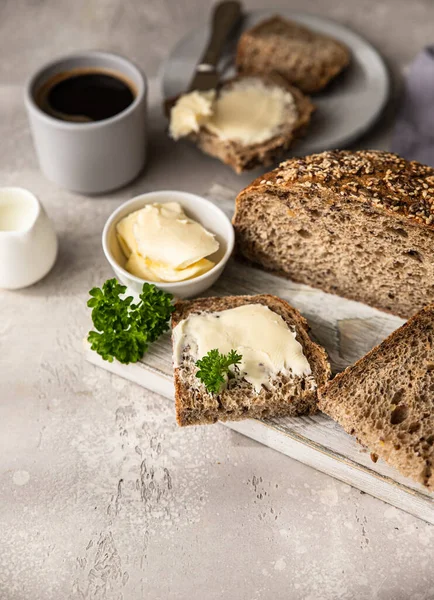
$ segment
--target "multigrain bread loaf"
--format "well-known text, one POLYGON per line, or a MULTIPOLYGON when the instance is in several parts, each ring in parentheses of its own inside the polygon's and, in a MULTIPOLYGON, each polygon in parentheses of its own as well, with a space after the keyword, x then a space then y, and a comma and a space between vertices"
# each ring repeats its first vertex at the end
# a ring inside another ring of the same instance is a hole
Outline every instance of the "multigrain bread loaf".
POLYGON ((434 300, 434 169, 416 162, 409 162, 395 155, 378 151, 333 151, 286 161, 273 171, 257 179, 238 195, 233 223, 236 231, 237 248, 242 255, 265 268, 297 281, 370 305, 406 318, 434 300))
POLYGON ((281 373, 271 382, 266 390, 264 386, 258 394, 245 379, 229 380, 227 388, 217 395, 208 392, 202 382, 197 379, 195 361, 188 348, 183 351, 181 366, 174 368, 176 415, 179 426, 212 423, 217 421, 238 420, 248 418, 262 418, 276 416, 292 416, 305 413, 312 414, 317 411, 317 387, 326 383, 330 376, 330 367, 324 349, 312 341, 308 334, 309 328, 306 321, 299 312, 283 300, 271 295, 252 296, 211 297, 189 301, 177 301, 172 317, 172 329, 191 315, 216 312, 249 304, 262 304, 279 315, 296 334, 296 339, 301 345, 311 368, 312 375, 303 378, 281 373))
POLYGON ((362 444, 406 475, 434 490, 434 478, 432 474, 434 459, 434 304, 421 311, 360 360, 340 374, 319 391, 319 408, 343 426, 348 433, 355 435, 362 444))
MULTIPOLYGON (((280 158, 294 143, 298 139, 303 136, 310 122, 314 106, 308 97, 276 74, 260 78, 269 87, 279 86, 287 91, 292 95, 294 102, 286 121, 276 135, 264 142, 245 145, 239 141, 221 139, 205 126, 201 127, 198 132, 193 132, 188 136, 203 152, 216 158, 228 165, 237 173, 253 169, 258 166, 268 166, 280 158)), ((220 93, 236 82, 249 79, 248 77, 238 77, 223 83, 220 93)))
POLYGON ((265 75, 275 71, 285 77, 287 81, 306 93, 312 93, 320 91, 350 62, 350 53, 345 45, 332 38, 315 32, 294 22, 285 20, 277 15, 267 20, 261 22, 241 35, 237 48, 236 63, 239 73, 265 75))

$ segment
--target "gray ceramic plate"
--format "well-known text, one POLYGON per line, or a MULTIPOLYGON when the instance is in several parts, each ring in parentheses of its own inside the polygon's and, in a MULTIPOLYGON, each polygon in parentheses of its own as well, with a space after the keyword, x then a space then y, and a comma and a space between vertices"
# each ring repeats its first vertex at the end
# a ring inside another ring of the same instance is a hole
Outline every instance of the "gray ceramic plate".
MULTIPOLYGON (((297 144, 294 153, 300 155, 347 146, 367 131, 379 116, 388 98, 390 86, 388 73, 382 58, 374 48, 360 36, 342 25, 319 16, 295 13, 287 9, 268 10, 249 12, 244 18, 242 29, 248 28, 262 19, 278 14, 307 26, 313 30, 329 35, 343 42, 352 51, 352 64, 329 85, 327 89, 313 97, 317 110, 306 137, 297 144)), ((208 27, 203 23, 187 35, 176 45, 162 67, 162 91, 165 98, 173 97, 186 90, 191 78, 195 67, 208 39, 208 27)), ((237 39, 233 39, 228 45, 227 55, 222 58, 221 68, 225 70, 225 75, 231 75, 231 67, 224 69, 232 63, 237 39)))

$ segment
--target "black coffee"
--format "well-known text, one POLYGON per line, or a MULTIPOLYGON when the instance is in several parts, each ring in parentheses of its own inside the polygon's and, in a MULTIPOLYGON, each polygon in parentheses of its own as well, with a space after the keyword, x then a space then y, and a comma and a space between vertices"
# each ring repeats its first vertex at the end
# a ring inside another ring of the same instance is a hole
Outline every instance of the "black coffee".
POLYGON ((114 72, 88 68, 86 69, 77 69, 64 73, 57 74, 43 85, 36 95, 36 101, 38 105, 44 112, 61 120, 79 122, 99 121, 110 118, 123 111, 134 101, 135 93, 133 86, 122 76, 114 72))

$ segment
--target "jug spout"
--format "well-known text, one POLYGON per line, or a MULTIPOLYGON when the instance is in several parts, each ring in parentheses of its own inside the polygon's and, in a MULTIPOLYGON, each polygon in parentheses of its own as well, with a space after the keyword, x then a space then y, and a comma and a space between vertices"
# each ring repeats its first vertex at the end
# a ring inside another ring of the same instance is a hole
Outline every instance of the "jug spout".
POLYGON ((39 216, 41 209, 40 203, 34 194, 24 188, 14 187, 0 188, 0 236, 4 237, 9 236, 21 237, 25 234, 32 230, 39 216))

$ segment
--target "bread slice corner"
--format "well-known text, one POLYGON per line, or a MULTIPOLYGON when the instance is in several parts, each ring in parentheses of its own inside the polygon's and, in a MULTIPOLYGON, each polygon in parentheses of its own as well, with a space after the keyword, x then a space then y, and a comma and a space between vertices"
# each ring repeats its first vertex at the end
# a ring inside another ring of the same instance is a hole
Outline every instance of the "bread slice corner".
POLYGON ((202 382, 196 378, 195 358, 188 353, 184 354, 182 365, 174 368, 176 418, 180 426, 215 423, 221 421, 282 416, 294 416, 300 414, 314 414, 317 410, 317 395, 316 388, 324 384, 330 376, 330 368, 325 350, 311 340, 308 334, 309 328, 305 319, 285 301, 272 295, 247 296, 211 297, 189 301, 185 300, 176 302, 172 319, 172 330, 179 323, 193 314, 216 312, 249 304, 262 304, 281 316, 288 325, 296 334, 296 338, 303 347, 303 351, 311 367, 315 389, 308 385, 307 378, 295 377, 291 378, 286 374, 279 374, 270 384, 267 390, 264 386, 258 394, 245 379, 237 380, 232 386, 225 389, 218 395, 209 393, 202 382))
POLYGON ((434 303, 423 309, 360 360, 341 373, 319 390, 319 408, 339 423, 349 433, 355 436, 361 444, 406 475, 434 491, 433 467, 434 463, 434 303))

